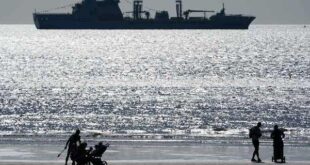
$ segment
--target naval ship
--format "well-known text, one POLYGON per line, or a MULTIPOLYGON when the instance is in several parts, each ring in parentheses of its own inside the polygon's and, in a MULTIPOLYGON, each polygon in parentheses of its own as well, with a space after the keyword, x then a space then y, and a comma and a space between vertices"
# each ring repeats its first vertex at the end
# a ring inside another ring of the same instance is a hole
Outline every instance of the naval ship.
POLYGON ((134 11, 122 12, 119 6, 120 0, 82 0, 81 2, 73 5, 72 9, 72 13, 62 14, 57 13, 35 12, 33 14, 34 23, 37 29, 248 29, 251 23, 255 18, 254 16, 236 15, 226 15, 224 3, 220 12, 215 13, 215 11, 209 10, 192 10, 190 9, 183 11, 183 7, 182 0, 176 0, 176 17, 169 17, 169 13, 166 11, 156 11, 154 18, 151 18, 150 11, 143 9, 143 0, 132 0, 133 10, 134 11), (191 16, 193 13, 200 14, 200 17, 195 16, 191 16), (206 17, 208 13, 213 13, 210 17, 206 17))

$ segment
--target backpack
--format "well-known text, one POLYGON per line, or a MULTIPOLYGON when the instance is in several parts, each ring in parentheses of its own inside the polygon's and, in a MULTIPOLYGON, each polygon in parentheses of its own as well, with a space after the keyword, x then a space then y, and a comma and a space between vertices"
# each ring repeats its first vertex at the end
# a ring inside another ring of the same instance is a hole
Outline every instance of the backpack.
POLYGON ((254 134, 254 131, 252 127, 250 130, 249 128, 249 138, 252 138, 254 134))

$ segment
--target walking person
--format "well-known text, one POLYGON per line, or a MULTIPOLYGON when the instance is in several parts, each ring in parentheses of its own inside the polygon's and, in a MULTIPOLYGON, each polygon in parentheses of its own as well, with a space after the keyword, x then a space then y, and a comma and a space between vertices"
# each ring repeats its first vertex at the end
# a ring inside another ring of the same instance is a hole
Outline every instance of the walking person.
POLYGON ((257 126, 252 127, 250 130, 249 136, 252 140, 253 146, 254 146, 254 150, 253 155, 251 161, 256 162, 261 162, 261 160, 259 156, 259 139, 262 135, 260 128, 262 126, 260 121, 258 124, 257 122, 257 126), (257 156, 257 160, 255 159, 255 155, 257 156))
MULTIPOLYGON (((71 156, 72 157, 74 153, 75 150, 76 152, 76 147, 81 144, 80 135, 80 131, 78 128, 75 133, 70 136, 70 137, 66 143, 66 145, 64 149, 67 149, 68 148, 65 164, 66 165, 67 165, 69 157, 71 156)), ((72 160, 72 164, 75 165, 75 160, 72 160)))

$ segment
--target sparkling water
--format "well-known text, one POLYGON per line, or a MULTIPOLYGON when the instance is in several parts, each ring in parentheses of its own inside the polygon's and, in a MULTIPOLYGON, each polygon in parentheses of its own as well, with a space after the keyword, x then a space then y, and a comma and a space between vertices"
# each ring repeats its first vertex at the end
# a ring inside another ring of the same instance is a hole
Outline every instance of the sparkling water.
POLYGON ((143 135, 155 138, 173 138, 188 139, 202 137, 246 138, 250 127, 261 121, 265 132, 270 131, 275 123, 286 129, 289 139, 309 142, 310 126, 310 29, 300 25, 254 25, 248 30, 36 30, 33 25, 0 25, 0 135, 36 135, 41 136, 67 134, 78 128, 93 134, 116 135, 143 135))

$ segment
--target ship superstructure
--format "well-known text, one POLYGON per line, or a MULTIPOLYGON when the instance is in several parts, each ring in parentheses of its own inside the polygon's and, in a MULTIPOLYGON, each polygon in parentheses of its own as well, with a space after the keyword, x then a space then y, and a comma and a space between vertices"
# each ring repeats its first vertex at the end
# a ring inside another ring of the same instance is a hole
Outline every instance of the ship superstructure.
POLYGON ((45 13, 35 12, 33 15, 35 25, 39 29, 247 29, 251 23, 255 18, 254 16, 234 15, 226 15, 224 3, 222 10, 217 13, 211 10, 193 10, 191 9, 183 11, 183 5, 182 0, 176 0, 176 17, 170 17, 168 11, 159 11, 155 13, 155 17, 151 19, 150 12, 151 11, 143 10, 143 0, 133 0, 133 11, 126 12, 122 12, 119 6, 120 0, 84 0, 80 3, 75 4, 72 8, 72 13, 68 14, 45 13), (203 17, 192 17, 191 13, 199 13, 203 14, 203 17), (207 13, 216 13, 210 17, 207 17, 207 13), (123 16, 129 14, 132 16, 123 16))

